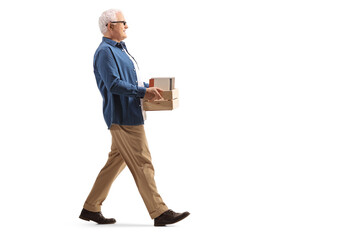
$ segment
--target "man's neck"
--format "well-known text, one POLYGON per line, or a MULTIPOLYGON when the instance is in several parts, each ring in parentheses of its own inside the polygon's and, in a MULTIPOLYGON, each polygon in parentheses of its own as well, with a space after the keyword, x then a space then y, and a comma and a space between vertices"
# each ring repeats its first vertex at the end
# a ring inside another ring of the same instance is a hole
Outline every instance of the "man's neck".
POLYGON ((110 35, 106 34, 104 34, 104 38, 105 37, 112 40, 117 42, 121 42, 121 40, 112 38, 110 35))

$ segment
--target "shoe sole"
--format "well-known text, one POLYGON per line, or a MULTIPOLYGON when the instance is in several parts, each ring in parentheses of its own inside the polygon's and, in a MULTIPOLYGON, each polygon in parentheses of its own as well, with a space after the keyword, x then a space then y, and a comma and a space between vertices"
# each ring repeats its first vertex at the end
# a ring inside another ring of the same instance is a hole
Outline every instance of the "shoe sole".
POLYGON ((79 218, 86 221, 90 221, 90 219, 85 218, 81 216, 79 216, 79 218))
POLYGON ((90 219, 80 216, 78 217, 81 219, 87 221, 92 221, 98 224, 103 224, 101 225, 108 224, 112 224, 116 223, 116 221, 112 223, 99 223, 90 219))
POLYGON ((185 214, 180 218, 173 222, 169 223, 155 223, 154 226, 158 227, 162 227, 167 225, 176 223, 184 219, 190 215, 190 213, 187 213, 185 214))

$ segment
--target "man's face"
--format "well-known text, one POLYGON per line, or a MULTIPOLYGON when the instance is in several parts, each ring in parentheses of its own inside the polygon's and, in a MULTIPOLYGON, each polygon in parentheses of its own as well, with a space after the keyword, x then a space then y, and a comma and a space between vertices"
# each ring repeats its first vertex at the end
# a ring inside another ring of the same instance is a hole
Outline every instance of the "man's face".
MULTIPOLYGON (((127 27, 128 28, 127 24, 125 25, 122 23, 111 23, 111 27, 112 39, 116 40, 117 41, 121 41, 127 38, 126 31, 127 27)), ((125 19, 122 13, 117 13, 116 16, 117 16, 117 20, 115 21, 125 21, 125 19)))

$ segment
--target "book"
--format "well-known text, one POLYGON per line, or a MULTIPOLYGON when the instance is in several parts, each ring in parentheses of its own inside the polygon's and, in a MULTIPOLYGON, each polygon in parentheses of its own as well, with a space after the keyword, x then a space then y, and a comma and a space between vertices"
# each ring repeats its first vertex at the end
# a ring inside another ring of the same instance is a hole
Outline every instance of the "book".
POLYGON ((163 89, 161 90, 169 91, 175 89, 175 77, 160 77, 156 78, 151 78, 149 81, 149 87, 157 87, 163 89))

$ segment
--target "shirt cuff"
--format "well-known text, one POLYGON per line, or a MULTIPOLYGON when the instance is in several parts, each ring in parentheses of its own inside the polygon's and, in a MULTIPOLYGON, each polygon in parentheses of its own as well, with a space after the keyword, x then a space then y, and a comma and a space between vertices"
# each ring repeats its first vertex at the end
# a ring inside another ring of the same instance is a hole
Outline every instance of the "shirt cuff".
POLYGON ((136 96, 136 97, 143 98, 144 98, 146 92, 146 88, 144 87, 138 87, 138 92, 136 96))

